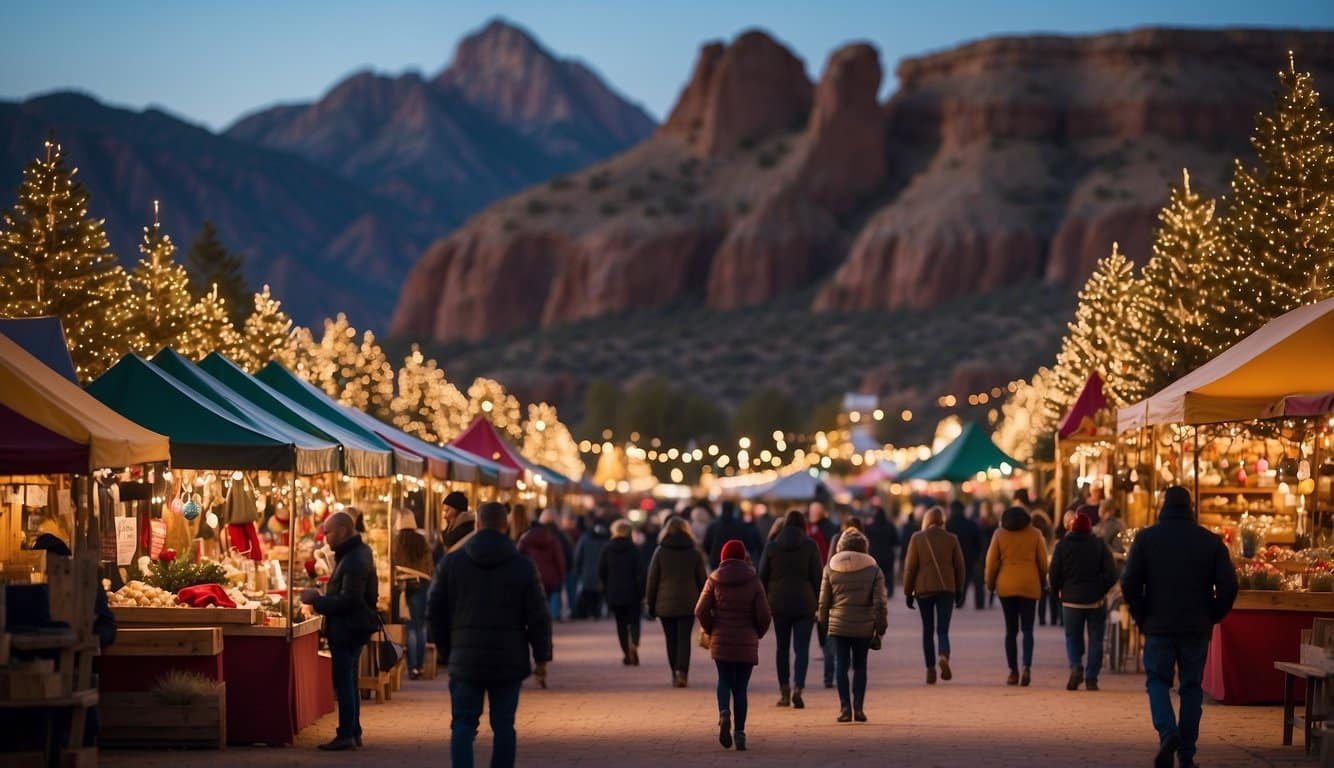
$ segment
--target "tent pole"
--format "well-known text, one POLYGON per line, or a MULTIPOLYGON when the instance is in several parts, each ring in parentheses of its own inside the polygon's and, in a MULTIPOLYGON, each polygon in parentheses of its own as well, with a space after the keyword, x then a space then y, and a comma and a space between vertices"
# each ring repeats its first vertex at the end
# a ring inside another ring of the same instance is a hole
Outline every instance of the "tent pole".
POLYGON ((1062 451, 1060 431, 1058 428, 1055 438, 1054 452, 1055 458, 1054 474, 1055 478, 1055 492, 1053 510, 1053 514, 1062 514, 1065 508, 1064 459, 1062 451))
POLYGON ((1199 516, 1200 499, 1199 490, 1199 467, 1200 469, 1199 454, 1200 448, 1199 435, 1200 425, 1193 425, 1192 429, 1193 435, 1193 458, 1194 512, 1197 523, 1199 516))
POLYGON ((289 511, 288 538, 287 587, 288 607, 287 640, 289 647, 294 638, 295 608, 294 589, 294 555, 296 547, 297 509, 297 476, 295 468, 295 450, 292 476, 290 477, 291 493, 289 511))

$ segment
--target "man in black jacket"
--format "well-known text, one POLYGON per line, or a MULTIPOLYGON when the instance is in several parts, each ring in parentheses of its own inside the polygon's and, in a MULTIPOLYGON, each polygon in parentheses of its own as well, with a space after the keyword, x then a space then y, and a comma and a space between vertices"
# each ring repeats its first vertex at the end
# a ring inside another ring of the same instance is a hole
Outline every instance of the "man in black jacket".
POLYGON ((965 515, 965 505, 956 499, 949 504, 949 515, 945 525, 946 531, 956 536, 959 540, 964 559, 965 576, 960 591, 965 595, 971 584, 975 591, 975 608, 981 610, 984 606, 984 587, 981 582, 978 571, 979 560, 982 554, 980 525, 965 515))
POLYGON ((339 721, 335 739, 318 746, 325 750, 347 750, 362 746, 362 732, 359 720, 359 692, 357 686, 357 667, 362 650, 377 626, 378 582, 371 550, 356 532, 354 511, 350 509, 331 514, 322 525, 325 540, 335 553, 335 566, 323 595, 317 589, 309 588, 302 593, 301 600, 326 618, 325 629, 331 651, 334 692, 338 703, 339 721))
POLYGON ((1137 533, 1129 553, 1121 583, 1130 611, 1145 636, 1144 659, 1152 720, 1161 742, 1154 766, 1170 768, 1175 752, 1182 766, 1193 766, 1202 708, 1202 679, 1212 627, 1230 611, 1239 589, 1229 554, 1221 538, 1194 522, 1189 491, 1174 485, 1166 489, 1158 523, 1137 533), (1169 695, 1175 673, 1179 669, 1179 722, 1174 715, 1169 695))
POLYGON ((708 553, 710 568, 717 569, 721 562, 721 549, 727 541, 734 539, 742 541, 753 562, 757 562, 762 548, 762 544, 754 526, 740 518, 735 502, 723 501, 720 516, 708 525, 704 539, 704 550, 708 553))
POLYGON ((473 745, 485 698, 489 700, 490 722, 494 736, 491 766, 514 766, 516 757, 515 719, 522 680, 535 672, 540 685, 545 685, 546 664, 552 657, 551 620, 545 594, 534 562, 521 555, 505 531, 508 520, 504 505, 491 501, 482 505, 477 514, 478 529, 460 549, 447 555, 438 565, 428 600, 428 617, 433 629, 439 658, 448 660, 452 708, 450 759, 456 768, 473 766, 473 745), (537 669, 530 668, 530 652, 537 669))
POLYGON ((1098 689, 1097 679, 1102 665, 1103 645, 1107 615, 1106 594, 1116 582, 1116 569, 1111 551, 1103 541, 1092 533, 1091 518, 1079 513, 1074 517, 1071 529, 1057 544, 1049 565, 1048 575, 1051 594, 1061 602, 1068 660, 1070 668, 1067 690, 1077 690, 1082 682, 1090 692, 1098 689), (1087 632, 1087 667, 1084 666, 1085 634, 1087 632))

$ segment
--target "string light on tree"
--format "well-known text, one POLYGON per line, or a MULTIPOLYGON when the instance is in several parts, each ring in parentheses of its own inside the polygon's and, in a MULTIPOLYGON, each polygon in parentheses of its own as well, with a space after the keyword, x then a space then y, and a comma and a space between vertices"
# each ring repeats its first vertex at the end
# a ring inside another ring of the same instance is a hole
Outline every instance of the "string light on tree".
POLYGON ((139 247, 142 257, 129 275, 130 293, 128 303, 130 312, 131 348, 137 354, 149 356, 166 347, 181 348, 191 329, 200 319, 195 298, 191 295, 189 275, 183 266, 175 261, 176 246, 160 224, 160 201, 153 201, 153 224, 144 228, 143 239, 139 247))

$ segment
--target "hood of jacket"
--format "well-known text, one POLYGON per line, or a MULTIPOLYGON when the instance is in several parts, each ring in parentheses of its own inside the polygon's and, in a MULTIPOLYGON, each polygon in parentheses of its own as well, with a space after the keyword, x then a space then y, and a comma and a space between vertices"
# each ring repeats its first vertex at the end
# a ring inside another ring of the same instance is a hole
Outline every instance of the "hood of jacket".
POLYGON ((695 548, 696 544, 691 538, 683 533, 677 533, 669 534, 661 539, 659 546, 664 548, 676 550, 686 550, 695 548))
POLYGON ((607 544, 606 549, 614 553, 623 553, 636 547, 630 537, 619 537, 613 539, 607 544))
POLYGON ((744 584, 757 578, 754 568, 743 560, 731 559, 722 562, 719 567, 711 574, 709 578, 720 584, 732 586, 744 584))
POLYGON ((1032 521, 1032 517, 1027 511, 1020 507, 1011 507, 1004 512, 1002 516, 1001 525, 1005 530, 1014 531, 1022 530, 1030 525, 1032 521))
POLYGON ((792 551, 799 549, 808 537, 801 527, 797 526, 786 526, 773 538, 773 545, 783 550, 792 551))
POLYGON ((868 554, 851 550, 847 550, 834 555, 829 562, 829 570, 841 573, 850 573, 862 570, 869 567, 877 566, 875 559, 868 554))
POLYGON ((504 533, 495 530, 483 529, 475 532, 463 546, 462 551, 475 563, 480 567, 489 569, 497 567, 518 556, 518 551, 514 542, 504 533))

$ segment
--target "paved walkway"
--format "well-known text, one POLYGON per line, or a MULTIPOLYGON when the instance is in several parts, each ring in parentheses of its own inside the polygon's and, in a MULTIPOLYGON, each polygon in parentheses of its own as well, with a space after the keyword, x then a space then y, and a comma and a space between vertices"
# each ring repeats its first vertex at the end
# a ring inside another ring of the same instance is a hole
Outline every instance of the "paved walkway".
MULTIPOLYGON (((836 724, 837 696, 820 687, 820 664, 814 658, 805 711, 776 708, 772 639, 762 640, 762 660, 752 681, 748 753, 724 752, 716 741, 715 676, 706 651, 695 648, 690 689, 671 689, 659 627, 645 623, 641 668, 622 668, 613 628, 608 621, 558 624, 549 690, 525 688, 518 716, 520 765, 561 766, 713 766, 735 761, 753 765, 810 766, 1134 766, 1150 766, 1156 740, 1149 721, 1141 674, 1103 674, 1101 692, 1064 691, 1066 671, 1060 628, 1038 627, 1033 687, 1006 687, 1000 608, 978 613, 969 608, 957 613, 953 631, 955 680, 931 687, 924 685, 917 617, 896 597, 891 606, 891 629, 883 651, 872 653, 866 724, 836 724)), ((411 682, 389 704, 363 706, 366 747, 354 753, 326 754, 312 748, 333 735, 333 715, 302 732, 294 748, 231 748, 223 752, 104 752, 102 765, 130 768, 233 766, 309 766, 374 765, 404 768, 448 765, 449 698, 445 679, 411 682)), ((1209 767, 1315 765, 1302 757, 1301 748, 1280 746, 1280 708, 1206 706, 1198 761, 1209 767)), ((491 736, 483 718, 477 751, 478 765, 486 765, 491 736)))

